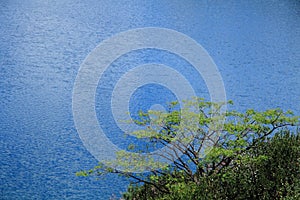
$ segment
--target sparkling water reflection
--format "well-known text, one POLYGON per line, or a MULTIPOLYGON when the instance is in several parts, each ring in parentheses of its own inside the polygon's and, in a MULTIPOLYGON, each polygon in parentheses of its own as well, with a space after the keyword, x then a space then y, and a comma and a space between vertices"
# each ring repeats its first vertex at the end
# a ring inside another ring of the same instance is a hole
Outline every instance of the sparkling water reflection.
MULTIPOLYGON (((119 177, 110 176, 100 182, 94 179, 79 178, 74 175, 76 171, 93 167, 97 162, 84 147, 75 129, 72 114, 72 90, 76 75, 80 65, 91 50, 101 41, 119 32, 135 28, 154 26, 169 28, 186 34, 197 41, 207 50, 218 66, 226 88, 227 98, 234 100, 236 109, 243 110, 247 107, 258 109, 277 107, 291 109, 300 115, 300 57, 300 26, 299 1, 293 0, 281 1, 225 1, 162 1, 100 1, 92 0, 84 1, 72 0, 49 1, 25 0, 0 1, 0 135, 0 171, 0 199, 107 199, 113 194, 119 195, 120 191, 124 191, 128 183, 119 177)), ((204 82, 198 82, 203 96, 208 97, 204 82)), ((172 58, 167 64, 171 66, 179 62, 172 58)), ((142 59, 146 62, 152 59, 146 53, 142 59)), ((127 54, 127 62, 137 62, 127 54)), ((163 57, 156 55, 156 60, 168 60, 163 57)))

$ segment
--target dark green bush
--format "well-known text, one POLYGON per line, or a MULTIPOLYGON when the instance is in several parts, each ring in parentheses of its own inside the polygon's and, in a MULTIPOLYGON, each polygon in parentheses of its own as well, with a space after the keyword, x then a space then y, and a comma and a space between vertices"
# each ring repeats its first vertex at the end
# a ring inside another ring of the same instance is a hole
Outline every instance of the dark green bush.
MULTIPOLYGON (((208 176, 199 177, 199 183, 189 180, 176 178, 176 181, 166 186, 169 190, 168 194, 159 191, 154 187, 147 184, 136 186, 131 186, 124 195, 124 199, 148 199, 174 200, 215 199, 273 199, 283 199, 288 200, 295 199, 300 199, 300 133, 293 134, 286 130, 278 133, 272 137, 260 142, 253 148, 247 151, 233 161, 231 165, 219 172, 208 176)), ((161 176, 158 178, 163 181, 167 177, 161 176)))

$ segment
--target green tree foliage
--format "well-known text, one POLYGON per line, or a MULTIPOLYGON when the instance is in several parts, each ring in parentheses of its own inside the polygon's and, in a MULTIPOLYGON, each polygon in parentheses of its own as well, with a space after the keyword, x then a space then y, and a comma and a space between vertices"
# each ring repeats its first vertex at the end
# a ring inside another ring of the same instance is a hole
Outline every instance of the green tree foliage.
MULTIPOLYGON (((160 153, 154 156, 167 160, 170 165, 152 158, 153 154, 136 154, 129 151, 118 152, 117 160, 101 164, 90 170, 76 173, 83 176, 94 175, 99 176, 108 173, 116 173, 130 178, 132 184, 124 195, 124 199, 174 199, 178 200, 184 199, 281 199, 285 197, 288 199, 299 198, 299 163, 300 159, 299 152, 300 143, 299 136, 299 131, 293 135, 288 128, 299 124, 299 118, 290 111, 285 112, 279 109, 272 109, 261 112, 250 109, 243 113, 232 111, 222 112, 227 104, 207 102, 200 98, 196 98, 186 102, 180 110, 176 109, 177 102, 171 103, 168 112, 152 111, 145 113, 140 112, 140 118, 134 122, 146 128, 130 133, 143 140, 147 140, 149 144, 163 146, 173 153, 167 155, 160 153), (134 173, 142 169, 148 169, 150 173, 134 173)), ((134 145, 130 145, 130 150, 134 149, 134 145)), ((143 153, 148 152, 144 149, 143 153)))
MULTIPOLYGON (((225 168, 219 173, 200 178, 199 184, 192 181, 188 181, 178 178, 168 186, 170 193, 163 193, 156 191, 149 184, 139 185, 132 185, 124 195, 124 199, 172 199, 176 200, 213 199, 287 199, 299 200, 300 196, 300 133, 292 134, 286 129, 275 134, 275 136, 260 142, 253 148, 246 152, 241 156, 233 161, 232 164, 225 168)), ((163 180, 168 179, 168 176, 160 176, 156 178, 163 180)))

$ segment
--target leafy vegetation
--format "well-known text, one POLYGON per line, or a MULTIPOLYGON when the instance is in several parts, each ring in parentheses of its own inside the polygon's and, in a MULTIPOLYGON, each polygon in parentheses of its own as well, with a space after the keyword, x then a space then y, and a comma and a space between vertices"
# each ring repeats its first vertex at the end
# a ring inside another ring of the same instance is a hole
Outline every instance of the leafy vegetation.
MULTIPOLYGON (((299 130, 295 129, 299 122, 299 118, 290 111, 285 112, 280 109, 272 109, 261 112, 250 109, 243 113, 235 111, 225 111, 226 104, 207 102, 200 98, 196 98, 191 101, 187 101, 181 109, 176 109, 177 102, 171 103, 168 112, 152 111, 146 113, 140 112, 140 118, 134 122, 146 128, 130 133, 143 140, 147 140, 154 148, 158 145, 165 147, 166 151, 160 152, 147 152, 148 147, 141 153, 135 153, 131 151, 120 151, 116 160, 112 162, 101 163, 93 169, 76 173, 82 176, 94 175, 99 176, 109 173, 116 173, 129 178, 132 182, 127 192, 122 197, 126 199, 159 199, 163 200, 214 199, 300 199, 300 141, 299 130), (135 173, 145 170, 150 171, 146 173, 135 173)), ((134 149, 136 145, 130 145, 130 150, 134 149)))

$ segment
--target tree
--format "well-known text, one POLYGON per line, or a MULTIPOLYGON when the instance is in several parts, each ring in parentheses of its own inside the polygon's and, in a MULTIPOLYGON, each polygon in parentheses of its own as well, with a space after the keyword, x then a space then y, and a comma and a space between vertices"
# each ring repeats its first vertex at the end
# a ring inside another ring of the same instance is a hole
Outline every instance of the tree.
MULTIPOLYGON (((200 98, 195 98, 184 103, 181 109, 177 109, 178 102, 171 102, 167 112, 156 111, 140 112, 138 118, 133 122, 145 128, 131 133, 140 139, 148 142, 149 146, 145 148, 140 148, 136 145, 130 145, 129 150, 140 149, 141 153, 137 154, 127 151, 119 151, 116 161, 103 163, 90 170, 78 172, 77 175, 85 176, 92 175, 100 176, 109 173, 114 173, 129 177, 132 181, 132 185, 124 195, 125 199, 196 199, 200 197, 208 199, 216 199, 224 197, 234 197, 243 187, 234 188, 239 181, 247 182, 249 178, 254 181, 262 181, 269 180, 267 175, 262 179, 256 179, 251 176, 237 175, 241 171, 255 173, 254 168, 259 168, 268 159, 268 155, 254 153, 256 149, 263 148, 264 141, 269 141, 274 134, 288 127, 296 126, 300 119, 290 111, 285 112, 280 109, 272 109, 261 112, 250 109, 243 113, 235 111, 224 111, 224 107, 233 103, 218 103, 208 102, 200 98), (156 146, 164 147, 165 151, 151 152, 156 146), (149 173, 135 173, 147 169, 149 173), (217 187, 225 183, 231 187, 217 187), (211 193, 216 187, 221 191, 211 193)), ((255 194, 247 194, 248 198, 252 197, 256 198, 255 194)), ((273 188, 278 186, 271 185, 268 189, 273 188)), ((249 191, 258 191, 253 189, 249 191)))

